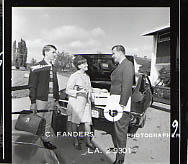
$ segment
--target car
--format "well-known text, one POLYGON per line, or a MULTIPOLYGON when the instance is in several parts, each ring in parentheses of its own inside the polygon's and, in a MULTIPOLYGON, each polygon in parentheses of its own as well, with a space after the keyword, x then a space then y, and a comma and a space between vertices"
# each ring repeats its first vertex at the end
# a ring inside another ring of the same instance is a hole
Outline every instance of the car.
MULTIPOLYGON (((92 110, 93 130, 103 130, 110 133, 113 130, 109 127, 112 127, 113 121, 110 121, 104 117, 104 111, 106 104, 106 102, 109 96, 110 89, 111 83, 110 76, 112 72, 117 66, 114 62, 111 54, 75 54, 75 56, 80 55, 87 59, 88 67, 87 73, 90 77, 92 88, 93 86, 94 93, 92 93, 92 110)), ((146 118, 146 111, 148 107, 152 104, 153 96, 153 90, 149 78, 147 74, 141 73, 136 73, 134 79, 133 85, 132 87, 133 93, 131 101, 131 119, 129 127, 129 133, 134 134, 140 128, 144 127, 145 122, 146 118)), ((65 92, 65 89, 60 91, 60 104, 63 108, 67 107, 68 100, 68 96, 65 92)), ((135 61, 133 56, 126 55, 127 59, 131 61, 134 66, 134 61, 135 61)), ((111 117, 115 117, 117 114, 114 110, 114 114, 110 113, 111 117)))
MULTIPOLYGON (((17 130, 15 127, 18 118, 21 113, 23 114, 23 110, 20 109, 29 109, 30 105, 30 101, 29 97, 22 97, 24 98, 13 99, 12 102, 12 163, 18 164, 25 163, 29 164, 38 163, 44 163, 57 164, 61 163, 62 159, 60 157, 59 153, 56 149, 52 150, 45 148, 43 143, 40 137, 39 136, 29 132, 17 130)), ((14 90, 14 87, 12 87, 12 90, 14 90)), ((26 110, 29 111, 31 110, 26 110)))
POLYGON ((28 132, 18 131, 13 131, 12 138, 12 162, 16 164, 26 163, 29 164, 38 163, 42 163, 59 164, 60 162, 60 161, 55 151, 45 148, 39 136, 35 135, 32 134, 28 132))

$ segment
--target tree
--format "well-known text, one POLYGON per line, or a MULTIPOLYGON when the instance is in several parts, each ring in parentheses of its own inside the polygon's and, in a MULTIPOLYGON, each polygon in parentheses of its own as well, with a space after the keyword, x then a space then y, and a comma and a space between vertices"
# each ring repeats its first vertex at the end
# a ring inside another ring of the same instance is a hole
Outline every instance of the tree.
POLYGON ((31 66, 35 65, 37 62, 35 58, 32 58, 31 61, 31 66))
POLYGON ((16 69, 19 69, 19 65, 18 58, 16 58, 15 61, 15 65, 16 69))
POLYGON ((72 64, 72 60, 71 56, 67 53, 61 52, 62 53, 58 53, 56 58, 54 66, 55 65, 57 67, 58 71, 62 71, 63 70, 64 72, 65 68, 70 68, 72 64))
POLYGON ((169 87, 170 85, 170 67, 168 66, 165 67, 164 65, 159 71, 159 79, 163 82, 164 86, 169 87))

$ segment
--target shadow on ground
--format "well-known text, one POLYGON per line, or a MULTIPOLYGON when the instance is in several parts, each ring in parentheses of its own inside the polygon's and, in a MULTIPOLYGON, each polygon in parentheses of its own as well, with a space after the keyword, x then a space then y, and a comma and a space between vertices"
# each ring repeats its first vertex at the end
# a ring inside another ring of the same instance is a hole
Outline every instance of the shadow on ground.
MULTIPOLYGON (((55 152, 59 160, 64 164, 97 164, 95 163, 102 164, 108 164, 113 163, 108 157, 105 153, 103 149, 102 151, 95 142, 93 142, 97 148, 94 150, 89 149, 91 148, 86 147, 85 142, 86 144, 85 139, 84 137, 80 137, 79 140, 81 144, 82 150, 76 150, 73 145, 73 139, 72 137, 63 135, 66 133, 61 133, 62 135, 60 135, 51 139, 52 143, 54 143, 57 147, 57 149, 53 152, 55 152)), ((109 132, 110 130, 106 126, 102 126, 102 128, 99 124, 97 128, 98 129, 109 132)), ((67 131, 70 132, 70 127, 71 125, 68 121, 67 127, 67 131)), ((82 123, 78 131, 83 131, 84 129, 83 125, 82 123)))

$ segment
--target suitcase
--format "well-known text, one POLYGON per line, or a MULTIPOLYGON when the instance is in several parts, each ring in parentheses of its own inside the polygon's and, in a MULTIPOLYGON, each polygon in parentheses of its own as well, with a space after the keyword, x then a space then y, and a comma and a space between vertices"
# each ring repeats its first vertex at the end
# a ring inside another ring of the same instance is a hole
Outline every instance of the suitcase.
POLYGON ((52 121, 51 126, 56 136, 62 134, 63 132, 67 132, 67 131, 68 122, 67 124, 68 116, 66 115, 61 114, 61 112, 57 111, 53 111, 52 117, 52 121))
POLYGON ((36 114, 30 113, 32 114, 20 114, 17 120, 15 127, 16 130, 24 131, 29 132, 35 135, 41 136, 44 135, 45 131, 46 122, 45 118, 42 117, 36 114))

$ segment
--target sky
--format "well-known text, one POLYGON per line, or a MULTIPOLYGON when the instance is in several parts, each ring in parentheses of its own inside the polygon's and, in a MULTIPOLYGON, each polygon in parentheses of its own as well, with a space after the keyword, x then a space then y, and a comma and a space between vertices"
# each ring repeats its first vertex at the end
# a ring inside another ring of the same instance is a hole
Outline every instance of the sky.
POLYGON ((70 54, 85 53, 95 53, 99 52, 104 53, 111 53, 111 48, 115 45, 120 44, 124 46, 127 54, 134 54, 140 57, 146 56, 151 59, 153 44, 153 36, 143 36, 143 34, 153 30, 170 24, 170 7, 12 7, 12 42, 16 40, 17 44, 21 39, 25 40, 27 46, 28 52, 27 62, 30 62, 33 57, 38 61, 42 59, 42 47, 47 44, 52 44, 56 46, 59 52, 65 51, 70 54))

